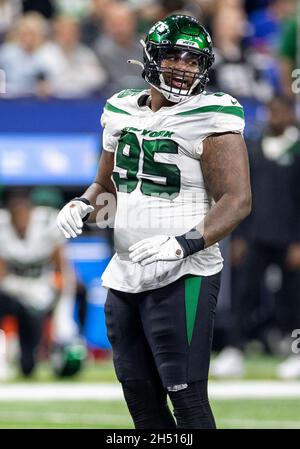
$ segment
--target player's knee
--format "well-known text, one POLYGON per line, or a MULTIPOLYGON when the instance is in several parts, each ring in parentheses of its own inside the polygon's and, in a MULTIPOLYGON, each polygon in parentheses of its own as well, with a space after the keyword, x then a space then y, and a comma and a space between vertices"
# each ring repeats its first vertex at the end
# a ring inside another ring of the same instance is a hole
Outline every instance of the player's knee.
POLYGON ((175 425, 170 418, 167 407, 166 394, 160 394, 155 386, 151 381, 141 380, 136 380, 134 381, 128 381, 122 382, 122 386, 125 399, 136 428, 144 429, 151 428, 175 427, 175 425))
POLYGON ((169 391, 169 396, 172 402, 174 409, 174 414, 177 421, 177 428, 188 428, 211 429, 215 428, 215 422, 209 403, 207 393, 207 381, 202 381, 200 382, 194 382, 190 384, 185 388, 180 389, 177 391, 169 391))
POLYGON ((144 380, 136 380, 123 382, 122 383, 123 392, 129 409, 133 417, 137 417, 140 415, 152 414, 153 410, 164 403, 164 398, 158 396, 151 382, 144 380))

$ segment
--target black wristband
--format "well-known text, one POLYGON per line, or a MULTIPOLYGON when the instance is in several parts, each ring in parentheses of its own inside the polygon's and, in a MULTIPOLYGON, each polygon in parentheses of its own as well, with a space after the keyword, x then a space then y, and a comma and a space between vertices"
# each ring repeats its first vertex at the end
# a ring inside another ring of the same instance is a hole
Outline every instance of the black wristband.
MULTIPOLYGON (((87 205, 91 205, 89 200, 83 197, 76 197, 71 201, 80 201, 86 204, 87 205)), ((83 222, 86 222, 90 216, 90 213, 89 213, 85 215, 82 219, 83 222)))
POLYGON ((194 228, 185 234, 178 236, 175 237, 178 242, 182 248, 185 257, 189 256, 199 251, 203 250, 205 246, 205 242, 203 237, 198 230, 194 228))

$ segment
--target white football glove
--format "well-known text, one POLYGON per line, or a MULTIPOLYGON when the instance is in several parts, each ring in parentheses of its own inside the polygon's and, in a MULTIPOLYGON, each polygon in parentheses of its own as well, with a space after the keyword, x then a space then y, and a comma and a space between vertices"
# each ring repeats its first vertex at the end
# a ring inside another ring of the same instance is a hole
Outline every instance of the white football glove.
POLYGON ((57 226, 62 232, 66 238, 76 237, 82 233, 83 221, 82 219, 89 213, 93 211, 94 207, 86 204, 82 201, 78 200, 72 200, 64 206, 58 214, 57 219, 57 226))
POLYGON ((156 261, 172 261, 179 260, 184 258, 184 254, 183 250, 181 246, 178 242, 175 237, 171 236, 160 235, 148 238, 141 240, 129 248, 129 257, 132 262, 140 262, 142 266, 147 265, 156 261))

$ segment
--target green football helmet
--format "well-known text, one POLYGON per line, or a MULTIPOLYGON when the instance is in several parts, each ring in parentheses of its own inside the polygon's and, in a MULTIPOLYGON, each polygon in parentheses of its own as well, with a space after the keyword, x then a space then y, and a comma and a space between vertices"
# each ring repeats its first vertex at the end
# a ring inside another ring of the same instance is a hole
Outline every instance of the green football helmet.
POLYGON ((144 69, 142 75, 146 82, 147 82, 161 92, 169 101, 177 103, 190 96, 199 94, 203 91, 208 80, 208 71, 214 61, 211 38, 209 34, 205 29, 195 18, 185 15, 172 15, 158 22, 150 29, 145 42, 141 41, 143 46, 144 69), (184 70, 180 70, 180 65, 176 68, 171 68, 172 64, 166 64, 165 60, 176 61, 185 61, 184 70))
POLYGON ((59 377, 70 377, 75 375, 80 372, 82 368, 87 357, 87 350, 85 345, 79 338, 77 341, 71 342, 67 344, 55 344, 51 356, 51 363, 54 374, 59 377))

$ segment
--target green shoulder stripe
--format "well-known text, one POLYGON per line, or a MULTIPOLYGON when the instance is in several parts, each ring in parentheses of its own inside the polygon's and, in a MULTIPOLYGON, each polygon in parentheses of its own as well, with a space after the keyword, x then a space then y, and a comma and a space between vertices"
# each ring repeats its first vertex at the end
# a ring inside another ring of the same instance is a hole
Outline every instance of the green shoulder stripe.
POLYGON ((145 89, 140 88, 138 89, 127 89, 120 91, 118 95, 117 94, 117 98, 123 98, 127 96, 134 96, 138 94, 144 90, 145 89))
POLYGON ((112 112, 119 113, 127 115, 132 115, 126 111, 123 110, 114 106, 108 102, 106 102, 105 106, 105 110, 106 108, 107 110, 112 112))
POLYGON ((244 119, 244 115, 243 108, 238 106, 227 106, 213 105, 209 105, 186 111, 175 114, 183 116, 188 115, 192 115, 201 113, 214 112, 229 114, 237 116, 243 119, 244 119))

